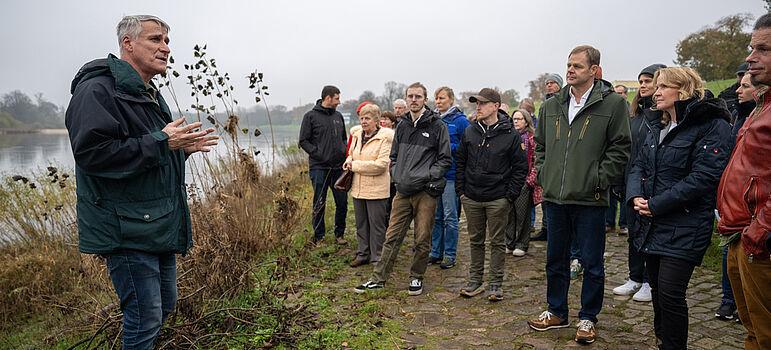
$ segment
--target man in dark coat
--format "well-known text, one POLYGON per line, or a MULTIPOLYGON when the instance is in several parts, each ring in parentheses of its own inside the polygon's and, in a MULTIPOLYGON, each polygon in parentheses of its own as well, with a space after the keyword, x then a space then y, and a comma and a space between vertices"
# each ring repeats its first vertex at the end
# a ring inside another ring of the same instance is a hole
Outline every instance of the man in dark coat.
POLYGON ((518 197, 528 171, 528 164, 520 134, 514 127, 511 118, 499 109, 501 104, 501 97, 494 89, 484 88, 478 94, 470 96, 469 101, 477 104, 477 119, 466 129, 460 141, 456 155, 456 171, 455 191, 460 198, 467 217, 471 256, 469 274, 470 281, 459 293, 464 296, 470 297, 483 292, 482 284, 484 271, 486 228, 489 228, 490 247, 490 264, 488 301, 500 301, 504 297, 502 286, 505 257, 505 238, 504 234, 512 204, 518 197))
POLYGON ((202 125, 199 121, 182 127, 185 117, 172 121, 168 106, 152 81, 154 75, 165 72, 170 51, 167 45, 169 26, 156 16, 139 15, 123 17, 117 28, 121 59, 110 54, 108 58, 95 60, 84 65, 73 80, 71 90, 73 95, 65 116, 76 166, 79 249, 82 253, 98 254, 104 257, 123 312, 123 348, 151 349, 167 316, 174 309, 177 297, 175 253, 186 254, 192 245, 190 217, 185 190, 185 159, 194 152, 208 151, 208 146, 216 145, 217 136, 208 136, 214 129, 193 132, 202 125))
POLYGON ((451 148, 448 130, 440 115, 426 107, 427 90, 421 83, 417 82, 410 85, 406 90, 409 112, 402 115, 396 129, 390 155, 391 162, 390 173, 396 187, 397 193, 393 200, 392 210, 380 261, 374 267, 372 277, 360 286, 355 287, 355 292, 359 293, 382 288, 389 277, 410 223, 414 220, 415 241, 414 252, 410 269, 410 284, 408 288, 408 295, 420 295, 423 290, 422 280, 428 263, 432 230, 434 223, 437 205, 437 197, 443 193, 446 182, 444 176, 452 164, 451 148))
POLYGON ((321 97, 313 108, 304 115, 299 136, 299 145, 309 156, 309 176, 314 190, 312 222, 314 233, 314 243, 322 247, 326 229, 324 219, 327 190, 331 188, 335 202, 335 226, 334 231, 337 245, 347 243, 343 237, 347 212, 347 194, 334 189, 333 185, 343 172, 342 165, 346 159, 347 139, 345 125, 342 114, 335 109, 340 103, 340 90, 333 86, 325 86, 322 90, 321 97))

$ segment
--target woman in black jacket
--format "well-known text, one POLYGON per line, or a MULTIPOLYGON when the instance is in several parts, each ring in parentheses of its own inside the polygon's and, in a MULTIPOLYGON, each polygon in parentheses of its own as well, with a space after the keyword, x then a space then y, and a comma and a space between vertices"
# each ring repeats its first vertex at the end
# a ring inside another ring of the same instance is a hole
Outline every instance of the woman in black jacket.
POLYGON ((656 336, 661 342, 660 349, 686 349, 688 334, 688 308, 685 298, 687 286, 695 266, 700 263, 709 244, 713 226, 716 192, 722 172, 730 156, 730 148, 728 142, 730 116, 722 99, 706 98, 701 78, 690 68, 673 67, 658 70, 654 76, 656 109, 661 115, 661 122, 655 123, 642 145, 627 182, 627 202, 633 204, 638 215, 634 243, 636 248, 644 253, 646 262, 654 309, 654 328, 656 336))
MULTIPOLYGON (((654 106, 653 95, 656 89, 653 83, 653 78, 656 71, 667 66, 662 64, 653 64, 644 68, 638 75, 638 80, 640 87, 632 102, 630 109, 631 120, 630 125, 632 140, 632 149, 622 182, 625 184, 636 159, 642 144, 650 133, 652 129, 651 125, 659 123, 662 114, 650 109, 654 106)), ((638 222, 636 212, 631 204, 623 205, 630 229, 628 237, 628 256, 629 280, 624 284, 613 289, 613 293, 619 295, 633 295, 632 300, 642 302, 648 302, 652 299, 650 287, 647 278, 644 255, 635 248, 633 243, 638 222)), ((616 191, 621 199, 626 186, 620 185, 621 191, 616 191)))

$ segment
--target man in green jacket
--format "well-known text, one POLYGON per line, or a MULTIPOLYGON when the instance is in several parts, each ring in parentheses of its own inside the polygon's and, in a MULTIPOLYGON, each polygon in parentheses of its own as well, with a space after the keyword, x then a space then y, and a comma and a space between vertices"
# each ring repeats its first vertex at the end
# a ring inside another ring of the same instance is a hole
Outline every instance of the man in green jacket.
POLYGON ((216 144, 218 136, 210 136, 212 128, 195 132, 201 126, 200 122, 182 126, 185 117, 172 121, 168 106, 151 80, 154 76, 165 71, 169 56, 168 37, 169 26, 158 17, 145 15, 125 16, 116 27, 122 57, 112 55, 86 63, 78 72, 71 85, 72 98, 66 112, 65 121, 69 134, 76 166, 79 251, 104 257, 123 312, 123 349, 151 349, 167 316, 174 309, 177 297, 175 254, 187 252, 192 245, 190 217, 185 190, 185 160, 192 153, 203 151, 216 144))
POLYGON ((568 87, 544 103, 543 112, 535 134, 537 183, 543 187, 543 196, 548 214, 547 272, 547 294, 548 310, 528 322, 532 328, 541 331, 568 326, 568 310, 567 297, 570 280, 569 267, 571 232, 580 249, 584 267, 584 276, 581 295, 581 307, 575 340, 580 343, 592 343, 595 338, 596 315, 601 311, 604 289, 604 264, 603 257, 605 246, 604 213, 608 206, 610 185, 617 176, 621 175, 629 156, 631 145, 628 108, 624 98, 615 93, 610 82, 595 78, 599 72, 600 51, 584 44, 573 49, 568 57, 566 79, 568 87))

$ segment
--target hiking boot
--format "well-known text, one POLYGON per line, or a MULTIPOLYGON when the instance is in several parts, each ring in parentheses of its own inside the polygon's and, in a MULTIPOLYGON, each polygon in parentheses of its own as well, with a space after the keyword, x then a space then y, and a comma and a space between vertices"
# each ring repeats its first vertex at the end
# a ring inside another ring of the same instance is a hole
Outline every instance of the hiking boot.
POLYGON ((628 280, 626 283, 613 289, 613 293, 617 295, 630 295, 636 293, 642 287, 642 283, 636 282, 632 280, 628 280))
POLYGON ((513 256, 517 257, 521 257, 525 255, 526 255, 526 251, 521 249, 517 248, 512 253, 513 256))
POLYGON ((422 281, 418 279, 413 279, 415 280, 412 280, 409 287, 408 288, 408 294, 412 296, 416 296, 422 294, 423 290, 423 288, 422 281))
POLYGON ((324 242, 321 240, 315 242, 315 247, 318 248, 322 248, 326 246, 324 242))
POLYGON ((382 284, 376 283, 371 280, 367 281, 361 285, 354 288, 355 293, 364 293, 370 290, 374 290, 381 289, 385 286, 382 284))
POLYGON ((618 235, 621 236, 628 235, 629 231, 627 227, 621 227, 617 232, 618 235))
POLYGON ((578 259, 573 259, 570 266, 570 278, 572 279, 576 279, 581 273, 583 269, 582 265, 581 264, 578 259))
POLYGON ((495 302, 500 301, 504 299, 503 292, 501 286, 495 285, 489 285, 489 290, 487 294, 487 297, 490 302, 495 302))
POLYGON ((722 320, 730 320, 734 318, 734 314, 736 313, 736 308, 735 304, 733 304, 726 302, 722 302, 721 306, 718 308, 715 314, 715 317, 722 320))
POLYGON ((451 258, 447 258, 440 264, 440 268, 443 269, 449 269, 456 266, 456 259, 451 258))
POLYGON ((484 288, 482 287, 482 283, 476 282, 469 282, 465 287, 461 288, 460 293, 461 296, 468 297, 472 297, 484 292, 484 288))
POLYGON ((353 260, 349 263, 350 267, 356 267, 370 263, 369 262, 369 261, 365 259, 359 259, 357 258, 353 260))
POLYGON ((584 344, 589 344, 594 342, 596 333, 595 330, 595 326, 593 322, 589 320, 584 319, 579 321, 577 325, 577 330, 575 338, 576 342, 584 344))
POLYGON ((568 327, 568 322, 567 318, 564 319, 560 318, 548 311, 544 311, 537 317, 528 321, 528 325, 535 330, 540 331, 545 331, 551 329, 568 327))
POLYGON ((532 235, 531 234, 530 240, 533 241, 546 241, 547 239, 547 231, 546 229, 542 229, 538 234, 532 235))
POLYGON ((430 255, 428 259, 428 265, 438 264, 442 262, 442 258, 434 257, 430 255))
POLYGON ((347 241, 342 237, 336 237, 336 243, 339 245, 346 245, 347 243, 347 241))
POLYGON ((635 301, 642 302, 649 302, 652 300, 651 289, 650 285, 646 282, 647 283, 643 283, 639 291, 638 291, 634 294, 632 299, 635 301))

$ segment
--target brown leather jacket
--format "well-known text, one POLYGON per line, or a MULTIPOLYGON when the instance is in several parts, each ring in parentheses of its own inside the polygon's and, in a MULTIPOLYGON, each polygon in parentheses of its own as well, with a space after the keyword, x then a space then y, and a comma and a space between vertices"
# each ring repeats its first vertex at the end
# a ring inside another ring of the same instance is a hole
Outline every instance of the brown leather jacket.
POLYGON ((717 226, 721 235, 730 235, 737 232, 741 232, 742 245, 746 254, 751 258, 769 258, 769 253, 766 244, 771 228, 771 157, 771 95, 767 86, 755 92, 757 107, 747 119, 738 133, 735 147, 729 162, 723 174, 718 190, 717 208, 722 219, 717 226))

